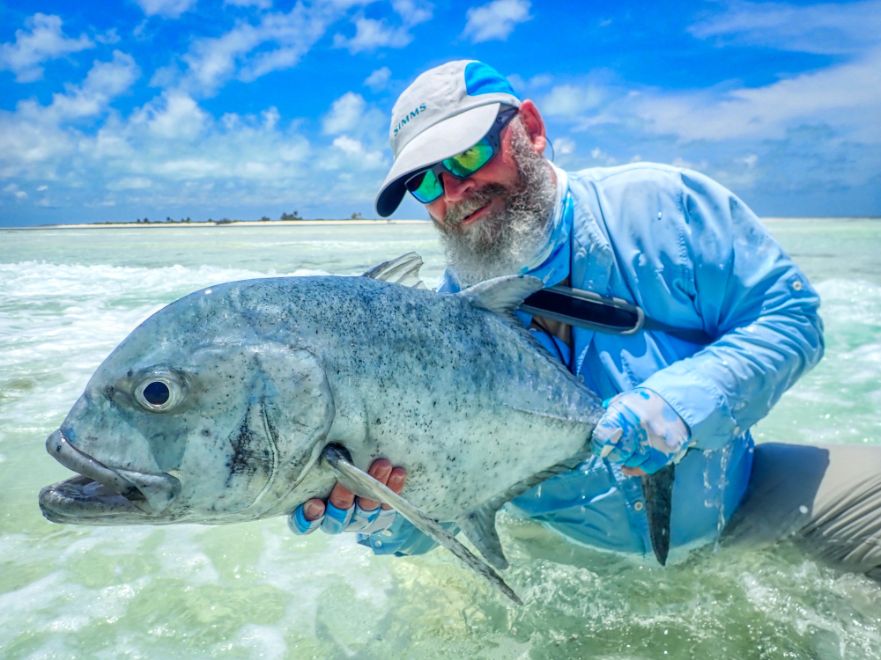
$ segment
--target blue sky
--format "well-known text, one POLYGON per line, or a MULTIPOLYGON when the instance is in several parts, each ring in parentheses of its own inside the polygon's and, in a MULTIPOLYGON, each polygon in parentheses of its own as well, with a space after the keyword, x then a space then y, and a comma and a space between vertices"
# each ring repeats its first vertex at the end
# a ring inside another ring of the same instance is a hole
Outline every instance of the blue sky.
MULTIPOLYGON (((546 118, 558 165, 571 169, 621 164, 637 160, 671 162, 699 169, 723 182, 763 215, 881 215, 881 0, 829 3, 735 2, 568 2, 415 0, 282 2, 278 0, 120 0, 115 2, 35 0, 0 2, 0 226, 177 217, 258 219, 296 210, 304 217, 374 217, 373 198, 389 164, 387 114, 399 92, 422 70, 451 59, 482 59, 509 76, 521 96, 534 99, 546 118)), ((420 206, 407 201, 394 217, 426 217, 420 206)))

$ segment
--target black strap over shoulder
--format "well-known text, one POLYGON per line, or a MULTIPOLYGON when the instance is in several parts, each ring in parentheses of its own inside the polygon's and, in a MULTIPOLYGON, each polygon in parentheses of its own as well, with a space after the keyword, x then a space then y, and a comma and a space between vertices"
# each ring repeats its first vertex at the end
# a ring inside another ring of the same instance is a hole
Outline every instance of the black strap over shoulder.
POLYGON ((604 297, 592 292, 558 285, 538 291, 526 298, 520 309, 525 312, 538 315, 572 325, 601 332, 625 335, 633 334, 642 330, 657 330, 699 345, 708 345, 714 340, 700 329, 677 328, 648 317, 641 308, 618 298, 604 297))

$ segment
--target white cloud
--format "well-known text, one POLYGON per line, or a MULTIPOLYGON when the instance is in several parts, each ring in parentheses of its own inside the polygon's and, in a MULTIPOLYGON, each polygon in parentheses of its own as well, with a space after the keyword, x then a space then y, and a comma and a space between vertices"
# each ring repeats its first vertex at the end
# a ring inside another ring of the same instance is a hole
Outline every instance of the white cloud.
MULTIPOLYGON (((14 112, 0 111, 0 178, 20 177, 24 180, 56 180, 70 175, 75 168, 74 163, 79 156, 84 135, 66 126, 84 118, 93 118, 108 114, 110 123, 114 122, 111 107, 113 98, 128 89, 137 75, 137 68, 130 56, 117 51, 112 62, 95 62, 81 86, 68 85, 65 93, 56 93, 48 106, 41 105, 34 100, 26 100, 18 103, 14 112)), ((120 145, 108 143, 105 132, 100 129, 88 148, 97 153, 120 149, 120 145)), ((94 172, 86 172, 87 178, 94 172)))
POLYGON ((467 22, 462 35, 475 43, 492 40, 505 40, 519 23, 527 21, 531 18, 529 14, 530 0, 494 0, 488 4, 466 10, 467 22))
POLYGON ((145 125, 151 134, 160 139, 185 141, 194 140, 201 135, 210 121, 210 117, 204 112, 192 98, 183 93, 173 91, 165 94, 160 98, 148 104, 132 115, 132 123, 145 125))
MULTIPOLYGON (((228 114, 218 121, 203 111, 193 99, 179 91, 168 91, 124 118, 111 111, 96 133, 64 120, 60 114, 32 101, 20 103, 15 112, 0 111, 0 175, 27 190, 26 184, 45 186, 52 183, 52 198, 45 197, 35 203, 79 209, 114 200, 108 194, 123 193, 130 209, 161 207, 173 214, 173 208, 215 207, 229 194, 239 202, 261 209, 288 200, 294 190, 299 200, 315 194, 315 182, 307 177, 311 170, 306 165, 312 147, 293 125, 283 125, 277 109, 270 107, 254 115, 228 114)), ((375 156, 365 149, 363 157, 368 161, 375 156)), ((96 73, 92 80, 108 80, 96 73)), ((138 211, 130 210, 132 219, 138 211)))
POLYGON ((29 82, 41 78, 43 71, 41 64, 46 61, 91 48, 95 45, 85 34, 75 39, 66 37, 62 32, 62 20, 59 16, 36 13, 26 21, 28 30, 17 30, 15 34, 15 42, 0 44, 0 70, 7 69, 15 73, 17 82, 29 82))
POLYGON ((120 51, 114 51, 112 62, 95 62, 82 85, 78 87, 69 86, 65 94, 54 94, 52 103, 45 111, 52 121, 59 122, 98 115, 107 110, 112 99, 129 89, 139 75, 139 69, 131 56, 120 51))
POLYGON ((269 9, 272 5, 272 0, 224 0, 224 4, 229 5, 243 7, 254 7, 260 9, 269 9))
POLYGON ((330 135, 342 133, 353 130, 359 123, 365 114, 366 103, 361 96, 353 92, 348 92, 333 102, 331 109, 324 117, 322 121, 323 132, 330 135))
POLYGON ((633 111, 651 132, 675 135, 684 140, 726 140, 742 138, 781 138, 789 128, 804 124, 820 123, 835 127, 851 138, 860 141, 881 142, 881 125, 876 119, 881 116, 881 48, 866 56, 851 62, 800 75, 761 87, 749 88, 743 87, 720 93, 712 90, 677 94, 645 93, 630 99, 633 111))
POLYGON ((598 106, 604 101, 606 94, 604 90, 594 85, 585 85, 581 86, 569 84, 563 84, 552 87, 541 103, 541 110, 549 116, 572 117, 578 117, 583 115, 585 111, 598 106))
POLYGON ((146 15, 151 16, 157 15, 167 18, 177 18, 196 4, 196 0, 136 0, 136 2, 142 9, 146 15))
POLYGON ((14 183, 10 183, 3 187, 2 192, 7 195, 13 198, 17 201, 22 201, 27 200, 28 196, 26 192, 20 189, 18 185, 14 183))
POLYGON ((384 89, 390 80, 391 72, 388 67, 382 67, 372 72, 364 81, 364 84, 371 89, 377 91, 384 89))
MULTIPOLYGON (((182 58, 187 68, 180 85, 192 93, 212 94, 226 81, 235 77, 249 82, 274 71, 293 67, 324 33, 328 26, 346 11, 345 5, 329 2, 306 6, 299 3, 288 13, 264 13, 256 24, 240 22, 233 29, 219 37, 198 39, 182 58)), ((172 84, 173 71, 166 69, 155 79, 167 86, 172 84)))
POLYGON ((352 54, 382 47, 402 48, 412 42, 412 36, 405 27, 391 27, 384 21, 362 17, 355 20, 356 31, 354 36, 348 39, 339 34, 334 36, 334 46, 347 48, 352 54))
POLYGON ((394 0, 391 5, 401 20, 401 24, 397 26, 392 26, 385 20, 372 19, 361 16, 355 19, 355 34, 351 38, 347 38, 341 34, 335 34, 333 43, 336 48, 347 48, 352 54, 372 50, 383 47, 400 48, 409 44, 412 40, 411 28, 430 19, 432 15, 430 5, 414 0, 394 0))
POLYGON ((876 45, 881 28, 881 0, 865 0, 861 2, 830 3, 802 6, 780 3, 733 2, 723 12, 700 21, 690 27, 689 31, 698 38, 714 38, 723 43, 735 43, 811 53, 836 54, 857 52, 876 45))
POLYGON ((591 165, 612 166, 618 164, 618 159, 598 146, 596 146, 589 152, 590 158, 597 162, 591 164, 591 165))
POLYGON ((145 177, 125 177, 107 183, 106 188, 111 191, 132 190, 144 190, 149 188, 153 185, 151 180, 145 177))
POLYGON ((400 17, 405 25, 410 26, 414 26, 429 20, 432 16, 431 6, 424 2, 418 2, 415 0, 393 0, 392 3, 393 8, 400 17))
POLYGON ((561 156, 568 155, 574 153, 576 147, 575 143, 572 139, 565 137, 561 137, 553 140, 553 145, 555 154, 561 156))
POLYGON ((333 140, 333 146, 337 149, 341 151, 345 158, 341 162, 333 163, 334 167, 347 170, 356 169, 375 169, 384 165, 384 156, 382 150, 369 150, 358 140, 346 135, 340 135, 333 140))

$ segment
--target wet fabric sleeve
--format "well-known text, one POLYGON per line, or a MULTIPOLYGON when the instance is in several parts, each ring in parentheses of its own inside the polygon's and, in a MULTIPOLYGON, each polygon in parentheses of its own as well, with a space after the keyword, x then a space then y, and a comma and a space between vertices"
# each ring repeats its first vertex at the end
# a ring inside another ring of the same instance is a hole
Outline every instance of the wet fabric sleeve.
POLYGON ((685 275, 669 285, 685 290, 706 331, 715 341, 690 357, 675 362, 651 375, 642 385, 660 394, 689 425, 695 445, 706 450, 720 448, 761 419, 800 375, 819 361, 823 352, 822 324, 818 315, 819 297, 802 273, 768 233, 748 207, 722 186, 695 172, 682 172, 681 211, 678 221, 680 273, 685 275))
MULTIPOLYGON (((435 541, 423 533, 399 514, 393 524, 385 531, 372 534, 358 534, 357 540, 360 544, 370 548, 376 555, 385 555, 406 556, 423 554, 438 546, 435 541)), ((454 533, 458 531, 453 524, 443 524, 445 528, 454 533)))

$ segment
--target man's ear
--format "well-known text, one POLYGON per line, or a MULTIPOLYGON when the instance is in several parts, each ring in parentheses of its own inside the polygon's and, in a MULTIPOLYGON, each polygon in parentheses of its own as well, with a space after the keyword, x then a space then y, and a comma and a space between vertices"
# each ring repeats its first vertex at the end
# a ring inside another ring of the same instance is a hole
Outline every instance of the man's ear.
POLYGON ((544 121, 537 107, 531 100, 527 99, 522 102, 520 106, 518 115, 523 126, 536 153, 541 154, 547 146, 547 140, 544 121))

